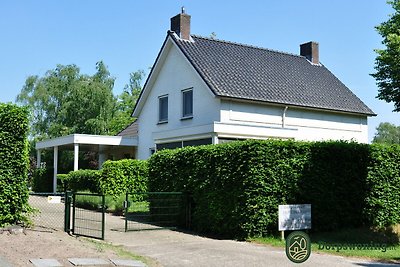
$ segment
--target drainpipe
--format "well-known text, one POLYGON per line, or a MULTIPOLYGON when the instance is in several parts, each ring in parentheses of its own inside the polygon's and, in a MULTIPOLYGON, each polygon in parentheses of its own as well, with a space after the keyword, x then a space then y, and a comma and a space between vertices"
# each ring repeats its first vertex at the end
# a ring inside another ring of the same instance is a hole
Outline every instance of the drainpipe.
POLYGON ((289 106, 286 106, 283 111, 282 116, 282 128, 285 128, 285 122, 286 114, 288 107, 289 106))

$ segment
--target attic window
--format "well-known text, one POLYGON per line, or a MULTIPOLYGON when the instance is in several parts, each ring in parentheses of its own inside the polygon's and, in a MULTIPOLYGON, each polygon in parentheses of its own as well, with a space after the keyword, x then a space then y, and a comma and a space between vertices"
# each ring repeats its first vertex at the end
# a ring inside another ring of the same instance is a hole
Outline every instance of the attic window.
POLYGON ((191 118, 193 117, 193 90, 192 88, 190 89, 186 89, 182 91, 182 119, 191 118))
POLYGON ((159 123, 164 123, 168 122, 168 95, 164 95, 159 97, 159 123))

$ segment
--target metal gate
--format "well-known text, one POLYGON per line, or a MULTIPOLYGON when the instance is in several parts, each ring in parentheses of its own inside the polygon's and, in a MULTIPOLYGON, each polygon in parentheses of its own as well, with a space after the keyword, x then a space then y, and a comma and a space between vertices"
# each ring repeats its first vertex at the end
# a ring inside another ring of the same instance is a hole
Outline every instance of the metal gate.
POLYGON ((75 235, 90 237, 104 240, 105 224, 105 196, 100 194, 78 193, 72 193, 72 233, 75 235))
POLYGON ((125 231, 151 230, 164 229, 174 229, 178 227, 188 227, 190 223, 189 221, 190 215, 190 204, 188 206, 187 195, 180 192, 147 192, 143 193, 127 193, 125 202, 124 203, 125 213, 124 211, 125 219, 125 231))

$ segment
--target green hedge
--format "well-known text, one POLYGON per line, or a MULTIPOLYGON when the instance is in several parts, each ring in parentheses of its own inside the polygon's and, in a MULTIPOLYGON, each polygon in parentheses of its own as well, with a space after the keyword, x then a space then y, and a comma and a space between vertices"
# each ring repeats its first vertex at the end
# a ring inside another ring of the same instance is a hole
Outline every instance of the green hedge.
POLYGON ((97 170, 79 170, 75 171, 72 171, 67 174, 64 178, 64 183, 65 183, 68 190, 71 190, 76 192, 80 191, 84 191, 88 190, 93 193, 99 193, 101 192, 100 187, 100 178, 102 174, 101 171, 97 170))
POLYGON ((53 192, 53 179, 54 171, 53 167, 48 168, 44 167, 40 167, 42 168, 38 168, 34 169, 33 174, 32 187, 32 191, 37 192, 53 192))
POLYGON ((369 163, 366 181, 367 192, 366 197, 366 204, 365 215, 372 224, 380 227, 384 227, 400 223, 400 145, 386 145, 373 144, 371 147, 371 160, 369 163))
POLYGON ((28 110, 12 104, 6 104, 0 103, 0 227, 5 225, 28 220, 25 216, 30 209, 28 203, 28 192, 27 179, 29 163, 27 134, 28 128, 28 110))
POLYGON ((340 142, 320 142, 312 143, 289 141, 270 140, 266 141, 244 141, 215 146, 188 147, 183 149, 159 151, 149 159, 149 187, 151 191, 185 191, 192 194, 194 200, 193 225, 197 230, 241 238, 249 236, 255 236, 276 232, 278 217, 277 210, 279 204, 297 204, 308 203, 312 204, 312 214, 313 230, 330 230, 364 225, 385 226, 400 222, 399 213, 399 196, 394 192, 400 192, 399 173, 399 154, 398 147, 385 148, 354 143, 340 142), (381 194, 386 190, 392 190, 393 194, 381 194), (384 195, 387 202, 381 202, 384 195), (379 176, 385 176, 384 182, 379 176))
POLYGON ((101 192, 107 195, 113 196, 117 198, 122 194, 129 192, 146 192, 147 190, 148 173, 147 166, 147 162, 145 161, 130 159, 122 159, 124 160, 112 161, 107 161, 103 163, 102 168, 102 173, 99 184, 101 192))
POLYGON ((365 206, 365 200, 367 192, 366 178, 370 161, 370 146, 366 144, 339 142, 318 142, 310 144, 310 151, 309 158, 305 166, 304 172, 299 182, 299 193, 296 199, 303 202, 312 204, 312 221, 314 230, 334 230, 349 227, 357 227, 370 224, 363 215, 365 206))

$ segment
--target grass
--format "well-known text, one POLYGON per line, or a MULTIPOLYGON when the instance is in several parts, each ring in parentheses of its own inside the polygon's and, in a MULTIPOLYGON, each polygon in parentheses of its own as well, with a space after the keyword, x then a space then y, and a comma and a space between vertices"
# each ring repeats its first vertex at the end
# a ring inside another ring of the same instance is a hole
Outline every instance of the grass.
MULTIPOLYGON (((101 198, 97 196, 83 195, 76 195, 76 199, 75 200, 78 207, 94 210, 100 209, 101 205, 101 198)), ((125 200, 125 195, 122 195, 117 198, 114 198, 110 196, 106 196, 105 199, 106 212, 118 213, 122 213, 124 209, 123 204, 125 200)), ((91 193, 86 191, 87 192, 79 192, 82 193, 91 193)))
POLYGON ((93 239, 82 237, 82 241, 83 240, 90 244, 95 246, 95 248, 100 252, 107 251, 112 251, 116 253, 119 256, 126 259, 131 259, 141 261, 147 265, 147 266, 154 267, 160 266, 160 264, 156 261, 150 258, 143 256, 137 255, 131 252, 124 249, 123 246, 110 244, 104 241, 93 240, 93 239))
MULTIPOLYGON (((105 200, 106 212, 117 214, 122 214, 124 211, 124 202, 127 195, 123 194, 116 198, 109 196, 105 196, 105 200)), ((87 209, 96 210, 101 207, 101 198, 96 196, 76 195, 76 202, 77 206, 83 208, 87 209)), ((130 201, 131 204, 128 208, 128 212, 149 212, 149 201, 141 201, 138 199, 134 202, 130 201)), ((82 193, 91 193, 87 191, 85 192, 79 192, 82 193)))
MULTIPOLYGON (((365 228, 359 228, 355 229, 348 229, 334 232, 316 233, 309 233, 312 244, 311 247, 313 253, 327 253, 344 256, 366 258, 386 262, 400 263, 400 249, 399 236, 389 228, 387 231, 378 231, 365 228)), ((254 238, 248 241, 279 247, 285 247, 285 242, 279 236, 268 236, 270 237, 254 238)))
MULTIPOLYGON (((166 196, 162 196, 162 198, 156 196, 134 195, 129 195, 129 199, 128 213, 146 213, 150 212, 150 203, 152 203, 154 208, 165 208, 170 207, 171 203, 173 207, 176 201, 181 201, 180 199, 176 199, 175 196, 170 197, 166 196)), ((84 191, 80 192, 75 196, 76 206, 81 208, 93 210, 99 210, 101 207, 101 198, 96 195, 79 195, 79 193, 90 194, 90 191, 84 191)), ((126 199, 126 195, 122 194, 121 196, 115 197, 107 195, 105 196, 105 200, 106 212, 108 212, 120 215, 124 213, 124 203, 126 199)))

